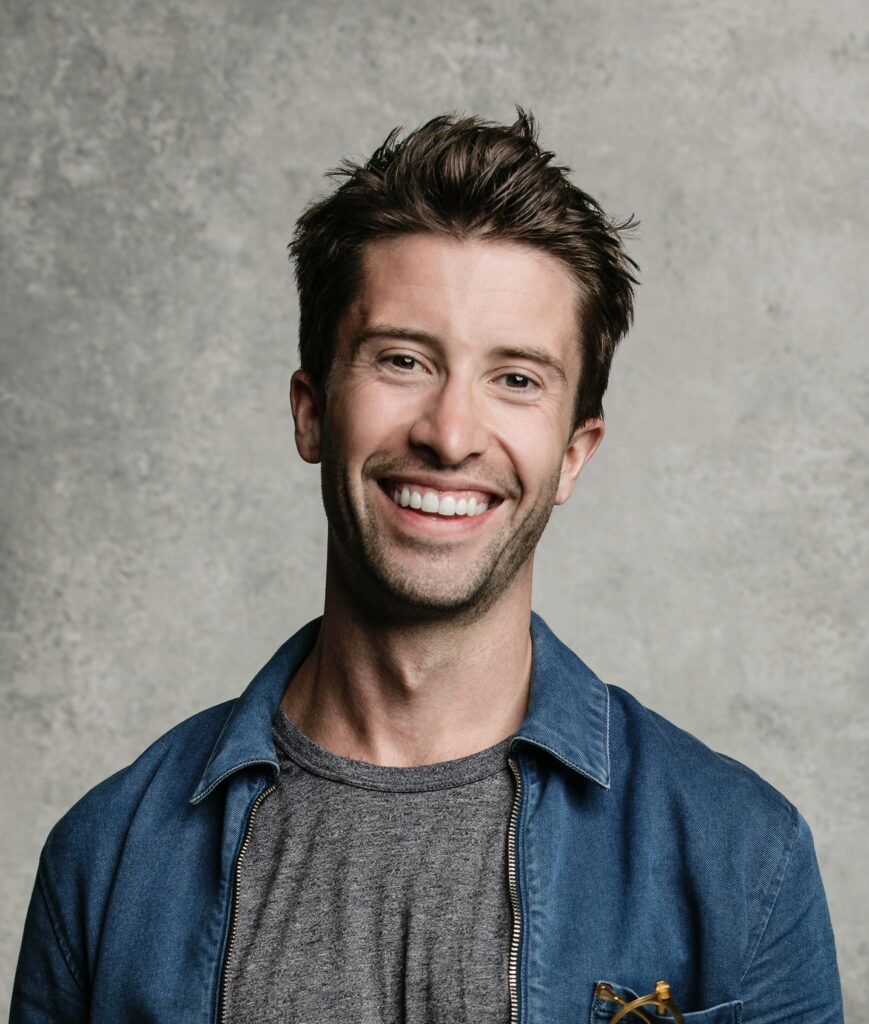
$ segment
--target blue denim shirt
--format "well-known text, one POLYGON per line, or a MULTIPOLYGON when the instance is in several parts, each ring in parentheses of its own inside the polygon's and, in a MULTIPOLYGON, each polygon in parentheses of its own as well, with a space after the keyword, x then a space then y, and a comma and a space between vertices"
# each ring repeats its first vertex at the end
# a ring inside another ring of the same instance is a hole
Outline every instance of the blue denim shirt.
MULTIPOLYGON (((621 996, 651 992, 658 978, 667 978, 689 1024, 810 1024, 843 1021, 832 931, 808 827, 791 804, 757 775, 649 711, 624 691, 605 685, 535 617, 532 621, 533 671, 528 714, 509 748, 517 788, 510 833, 511 891, 516 916, 510 965, 514 1020, 529 1024, 593 1024, 609 1020, 618 1006, 595 995, 596 984, 606 980, 621 996)), ((270 727, 286 684, 314 643, 317 621, 290 638, 238 699, 198 714, 159 739, 139 759, 92 790, 53 828, 42 855, 27 920, 12 1002, 11 1024, 174 1022, 209 1024, 220 1020, 222 971, 231 937, 236 868, 252 808, 279 770, 270 727)))

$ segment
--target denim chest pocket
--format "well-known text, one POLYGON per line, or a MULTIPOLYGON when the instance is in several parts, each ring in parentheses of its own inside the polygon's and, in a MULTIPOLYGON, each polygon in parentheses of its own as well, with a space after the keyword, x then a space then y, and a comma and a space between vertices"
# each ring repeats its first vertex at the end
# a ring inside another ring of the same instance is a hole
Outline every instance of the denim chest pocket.
MULTIPOLYGON (((702 1010, 691 1012, 683 1012, 684 1024, 742 1024, 742 1001, 732 1001, 702 1010)), ((593 997, 590 1024, 608 1024, 621 1006, 596 994, 593 997)), ((601 984, 607 984, 622 999, 628 1002, 637 998, 639 994, 626 987, 609 982, 598 982, 595 989, 601 984)), ((654 1022, 659 1021, 672 1023, 672 1016, 658 1017, 654 1008, 643 1007, 642 1011, 648 1021, 654 1022)), ((640 1024, 642 1018, 635 1013, 623 1018, 625 1024, 640 1024)))

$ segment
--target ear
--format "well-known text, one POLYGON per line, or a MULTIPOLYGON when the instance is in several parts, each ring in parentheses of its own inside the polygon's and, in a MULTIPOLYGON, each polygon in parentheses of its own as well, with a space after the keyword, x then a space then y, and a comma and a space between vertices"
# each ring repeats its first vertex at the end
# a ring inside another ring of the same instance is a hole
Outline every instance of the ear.
POLYGON ((569 441, 563 457, 560 478, 554 504, 559 505, 567 501, 572 493, 581 470, 597 449, 603 438, 605 430, 603 418, 594 418, 587 421, 575 429, 569 441))
POLYGON ((295 425, 295 441, 298 452, 304 461, 314 464, 320 462, 320 446, 322 415, 321 400, 318 390, 313 384, 308 373, 299 370, 292 374, 290 390, 291 407, 295 425))

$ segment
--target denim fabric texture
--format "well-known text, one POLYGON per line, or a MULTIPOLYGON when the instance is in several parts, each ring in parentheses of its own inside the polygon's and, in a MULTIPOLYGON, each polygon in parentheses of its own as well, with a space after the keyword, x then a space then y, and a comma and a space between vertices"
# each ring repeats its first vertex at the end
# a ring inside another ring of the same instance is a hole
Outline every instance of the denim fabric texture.
MULTIPOLYGON (((597 983, 605 980, 619 993, 645 993, 666 977, 689 1024, 839 1024, 843 1018, 832 931, 809 829, 793 806, 753 772, 664 720, 618 688, 606 686, 534 615, 531 626, 534 654, 529 712, 509 748, 521 780, 515 847, 519 910, 518 1019, 525 1024, 603 1024, 618 1008, 594 996, 597 983)), ((43 850, 28 915, 13 995, 10 1024, 174 1022, 209 1024, 219 1019, 221 977, 230 936, 236 864, 253 802, 279 771, 270 727, 287 683, 314 643, 319 624, 314 620, 283 645, 239 698, 196 715, 157 740, 139 759, 92 790, 54 827, 43 850)))

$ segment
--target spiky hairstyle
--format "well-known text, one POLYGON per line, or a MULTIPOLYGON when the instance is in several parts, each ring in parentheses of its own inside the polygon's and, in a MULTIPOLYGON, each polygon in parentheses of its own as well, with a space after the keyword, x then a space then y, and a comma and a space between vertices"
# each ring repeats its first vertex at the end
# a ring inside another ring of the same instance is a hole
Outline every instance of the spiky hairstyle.
POLYGON ((309 206, 299 219, 290 245, 300 300, 300 361, 315 385, 325 394, 338 323, 358 292, 365 243, 384 237, 412 234, 429 234, 458 238, 477 237, 526 243, 563 261, 571 271, 579 288, 578 335, 581 351, 581 379, 576 399, 575 424, 601 415, 613 352, 632 324, 636 263, 626 254, 620 236, 635 225, 632 219, 619 223, 609 220, 595 200, 568 180, 569 168, 553 163, 554 154, 539 148, 534 116, 517 107, 517 121, 508 126, 473 117, 437 116, 402 139, 396 127, 365 164, 345 161, 329 175, 342 183, 329 195, 309 206))

